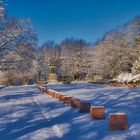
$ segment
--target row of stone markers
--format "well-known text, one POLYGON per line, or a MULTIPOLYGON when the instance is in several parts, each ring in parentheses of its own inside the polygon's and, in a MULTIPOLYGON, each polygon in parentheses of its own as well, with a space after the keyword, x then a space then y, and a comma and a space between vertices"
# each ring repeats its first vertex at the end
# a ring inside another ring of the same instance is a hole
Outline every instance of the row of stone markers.
MULTIPOLYGON (((90 112, 91 118, 95 120, 98 120, 105 119, 105 110, 104 106, 91 106, 91 104, 87 101, 79 100, 81 99, 70 97, 72 96, 65 95, 59 92, 53 90, 47 89, 43 87, 39 86, 36 87, 41 91, 46 93, 50 96, 59 101, 63 102, 64 104, 68 104, 73 108, 78 108, 79 110, 79 112, 90 112)), ((126 113, 111 113, 109 116, 109 129, 112 130, 127 130, 128 128, 128 124, 127 117, 126 113)))

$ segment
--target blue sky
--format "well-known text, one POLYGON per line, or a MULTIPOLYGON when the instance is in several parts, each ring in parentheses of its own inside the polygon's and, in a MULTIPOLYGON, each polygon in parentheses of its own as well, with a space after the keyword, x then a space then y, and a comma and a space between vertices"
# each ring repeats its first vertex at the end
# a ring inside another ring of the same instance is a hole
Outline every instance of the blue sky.
POLYGON ((82 38, 89 42, 93 42, 102 37, 103 34, 118 25, 121 25, 132 19, 137 15, 140 15, 140 0, 7 0, 9 16, 16 16, 22 18, 32 18, 33 24, 39 36, 39 45, 43 44, 46 40, 53 40, 58 43, 66 38, 71 37, 82 38))

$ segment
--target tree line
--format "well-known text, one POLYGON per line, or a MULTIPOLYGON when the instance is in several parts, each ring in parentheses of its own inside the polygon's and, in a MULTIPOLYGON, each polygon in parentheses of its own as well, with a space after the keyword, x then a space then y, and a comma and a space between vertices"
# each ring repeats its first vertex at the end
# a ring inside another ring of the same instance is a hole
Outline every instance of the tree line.
POLYGON ((45 44, 41 46, 40 51, 40 65, 44 66, 46 69, 52 63, 56 64, 57 70, 58 75, 66 75, 70 76, 73 80, 80 79, 85 80, 89 77, 95 74, 102 75, 103 78, 107 79, 111 79, 115 77, 124 72, 126 72, 136 74, 140 73, 140 17, 138 16, 131 21, 121 26, 119 26, 110 31, 105 33, 101 39, 94 43, 87 43, 85 40, 72 38, 66 39, 59 44, 55 44, 54 42, 50 41, 46 42, 45 44))

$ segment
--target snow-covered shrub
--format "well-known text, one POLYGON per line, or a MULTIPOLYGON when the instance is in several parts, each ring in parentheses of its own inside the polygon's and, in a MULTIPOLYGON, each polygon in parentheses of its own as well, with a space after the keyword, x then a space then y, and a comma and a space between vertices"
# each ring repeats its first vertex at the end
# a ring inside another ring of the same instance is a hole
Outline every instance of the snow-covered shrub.
POLYGON ((133 80, 134 83, 140 83, 140 74, 136 74, 138 75, 134 75, 133 80))
POLYGON ((117 76, 117 77, 112 80, 115 81, 119 83, 140 83, 140 74, 135 75, 131 73, 123 73, 117 76))

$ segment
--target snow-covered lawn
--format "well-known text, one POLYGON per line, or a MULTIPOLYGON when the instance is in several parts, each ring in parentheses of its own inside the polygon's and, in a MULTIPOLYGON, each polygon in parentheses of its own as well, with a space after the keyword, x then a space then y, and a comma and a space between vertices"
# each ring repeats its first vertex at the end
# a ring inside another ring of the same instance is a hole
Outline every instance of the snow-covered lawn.
POLYGON ((12 140, 16 139, 27 140, 86 140, 140 140, 140 89, 137 88, 133 89, 121 88, 117 88, 109 87, 105 85, 96 85, 84 83, 80 84, 73 83, 69 85, 55 84, 57 85, 48 85, 44 87, 50 88, 81 99, 89 100, 92 105, 101 105, 105 106, 106 110, 106 119, 104 120, 96 121, 91 119, 89 113, 79 113, 77 109, 73 109, 69 106, 55 100, 50 97, 46 94, 42 93, 35 88, 35 86, 6 87, 0 89, 0 139, 5 140, 12 140), (108 130, 108 118, 109 114, 114 112, 123 112, 127 113, 128 117, 129 129, 126 131, 112 131, 108 130))

